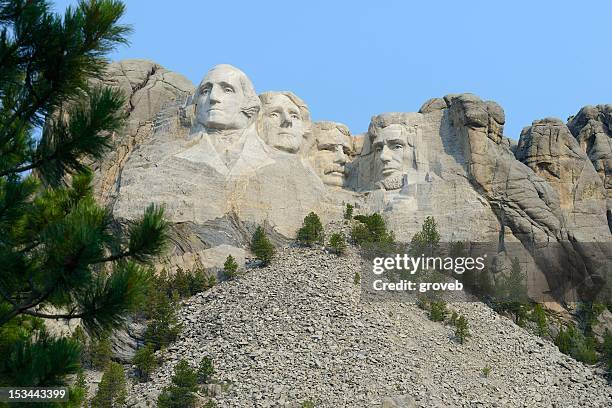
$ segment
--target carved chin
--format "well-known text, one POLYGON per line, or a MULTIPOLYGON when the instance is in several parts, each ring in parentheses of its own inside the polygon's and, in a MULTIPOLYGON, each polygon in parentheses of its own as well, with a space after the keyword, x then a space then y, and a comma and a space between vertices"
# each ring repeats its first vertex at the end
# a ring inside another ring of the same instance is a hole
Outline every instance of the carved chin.
POLYGON ((299 150, 300 146, 300 141, 299 137, 292 136, 286 135, 277 135, 270 139, 270 143, 274 148, 290 153, 295 153, 299 150))
POLYGON ((394 174, 381 180, 379 183, 385 190, 396 190, 401 188, 403 183, 403 179, 401 174, 394 174))
POLYGON ((322 179, 325 185, 336 186, 340 187, 344 186, 344 183, 345 179, 344 175, 340 173, 335 172, 333 173, 329 173, 324 175, 322 179))
POLYGON ((246 120, 241 121, 239 115, 230 115, 223 111, 212 111, 207 114, 202 122, 205 128, 212 129, 217 129, 221 130, 230 129, 239 129, 247 126, 246 120))

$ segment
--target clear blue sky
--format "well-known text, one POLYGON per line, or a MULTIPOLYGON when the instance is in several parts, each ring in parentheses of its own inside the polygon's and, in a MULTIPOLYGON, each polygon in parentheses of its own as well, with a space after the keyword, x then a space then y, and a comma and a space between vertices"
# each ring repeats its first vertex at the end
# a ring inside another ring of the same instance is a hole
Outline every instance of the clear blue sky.
MULTIPOLYGON (((612 103, 612 33, 611 28, 612 2, 606 0, 577 2, 559 1, 437 1, 298 1, 147 1, 129 0, 124 22, 132 25, 131 46, 118 49, 112 59, 147 58, 184 75, 197 84, 211 66, 227 62, 242 69, 252 80, 258 93, 269 90, 291 90, 307 102, 314 120, 333 120, 347 124, 353 133, 366 131, 371 115, 391 111, 417 111, 426 99, 451 93, 470 92, 498 102, 506 112, 505 135, 517 139, 521 129, 536 119, 553 116, 565 119, 586 104, 612 103)), ((58 12, 75 1, 55 2, 58 12)))

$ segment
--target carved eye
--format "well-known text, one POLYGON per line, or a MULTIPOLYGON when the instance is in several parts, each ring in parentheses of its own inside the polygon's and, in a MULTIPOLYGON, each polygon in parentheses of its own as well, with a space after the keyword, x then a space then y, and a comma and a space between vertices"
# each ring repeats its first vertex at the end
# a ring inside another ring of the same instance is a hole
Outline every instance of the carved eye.
POLYGON ((392 147, 393 150, 399 150, 403 149, 403 145, 399 144, 394 144, 392 147))
POLYGON ((276 118, 280 116, 279 115, 277 112, 270 112, 268 116, 272 118, 276 118))
POLYGON ((208 88, 205 88, 201 89, 201 94, 204 95, 208 94, 210 91, 210 89, 208 88))
POLYGON ((291 114, 291 118, 297 120, 301 119, 299 115, 297 114, 291 114))
POLYGON ((234 93, 234 90, 233 89, 229 87, 225 87, 224 90, 225 93, 234 93))

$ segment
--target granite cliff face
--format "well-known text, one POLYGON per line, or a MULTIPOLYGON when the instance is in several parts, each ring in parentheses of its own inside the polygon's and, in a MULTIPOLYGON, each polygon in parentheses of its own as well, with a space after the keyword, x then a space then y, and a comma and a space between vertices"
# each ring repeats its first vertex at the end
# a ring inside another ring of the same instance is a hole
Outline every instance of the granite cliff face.
POLYGON ((557 119, 544 119, 523 130, 517 147, 503 134, 504 112, 498 104, 467 93, 428 100, 417 113, 384 113, 373 117, 367 133, 354 137, 344 125, 332 122, 312 123, 306 103, 290 92, 268 92, 258 95, 246 74, 228 65, 215 66, 195 88, 187 79, 148 61, 130 60, 110 65, 107 83, 122 88, 129 96, 129 120, 124 132, 114 136, 117 148, 96 166, 96 190, 100 200, 111 207, 117 220, 123 224, 138 216, 150 202, 165 205, 173 230, 174 247, 165 264, 186 266, 219 266, 229 252, 242 260, 254 227, 264 225, 278 243, 292 239, 306 214, 313 210, 326 222, 340 219, 345 203, 354 204, 359 213, 381 212, 399 240, 409 241, 427 216, 434 215, 444 241, 494 242, 505 257, 520 255, 533 260, 527 271, 539 294, 559 299, 570 299, 600 286, 605 278, 605 262, 610 259, 611 180, 611 105, 584 108, 566 125, 557 119), (553 249, 555 257, 538 256, 553 249), (515 253, 508 254, 507 244, 513 244, 515 253))
POLYGON ((606 193, 606 202, 608 225, 612 231, 612 105, 598 105, 596 106, 585 106, 574 116, 568 121, 568 127, 572 134, 577 140, 582 150, 586 152, 594 167, 603 182, 606 193))

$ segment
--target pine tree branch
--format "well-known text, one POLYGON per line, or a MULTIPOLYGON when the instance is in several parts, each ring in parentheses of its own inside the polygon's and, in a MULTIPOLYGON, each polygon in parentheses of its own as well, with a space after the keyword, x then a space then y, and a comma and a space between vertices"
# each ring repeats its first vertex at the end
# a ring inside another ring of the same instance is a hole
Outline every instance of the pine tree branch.
POLYGON ((87 317, 91 315, 95 315, 95 310, 93 311, 77 313, 72 312, 72 311, 66 314, 50 314, 42 313, 30 310, 25 310, 21 313, 28 315, 41 318, 50 319, 69 319, 82 318, 87 317))
POLYGON ((92 264, 97 264, 101 263, 112 262, 127 258, 132 256, 134 255, 130 252, 132 251, 126 251, 121 253, 108 256, 109 257, 102 258, 92 262, 92 264))
POLYGON ((14 317, 35 306, 45 301, 51 294, 52 290, 50 290, 38 298, 36 298, 31 295, 29 299, 27 300, 25 304, 18 305, 14 305, 13 309, 8 313, 0 317, 0 327, 8 322, 14 317))
POLYGON ((41 165, 43 161, 43 159, 41 159, 29 165, 18 167, 11 169, 5 170, 0 172, 0 177, 9 175, 11 174, 22 173, 29 170, 32 170, 41 165))

